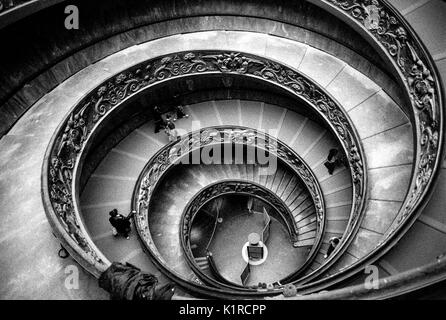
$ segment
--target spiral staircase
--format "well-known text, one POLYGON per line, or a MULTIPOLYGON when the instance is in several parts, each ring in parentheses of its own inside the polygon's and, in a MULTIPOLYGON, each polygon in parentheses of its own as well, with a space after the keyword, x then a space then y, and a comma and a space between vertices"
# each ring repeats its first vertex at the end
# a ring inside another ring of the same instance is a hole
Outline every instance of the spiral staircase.
POLYGON ((80 30, 67 30, 63 25, 65 1, 0 1, 0 34, 11 47, 1 51, 0 132, 1 276, 0 297, 4 299, 108 299, 107 293, 98 287, 97 278, 114 262, 127 262, 159 278, 159 282, 176 284, 174 299, 367 299, 444 297, 446 234, 444 207, 443 99, 446 74, 446 30, 441 18, 446 12, 446 3, 440 0, 414 1, 322 0, 236 3, 227 1, 77 1, 81 20, 80 30), (262 267, 243 262, 241 246, 257 223, 264 232, 264 219, 268 220, 268 258, 262 267), (113 208, 124 214, 136 210, 129 239, 113 236, 108 217, 113 208), (156 132, 157 105, 162 117, 176 116, 180 105, 188 116, 174 120, 179 139, 170 141, 163 130, 156 132), (327 156, 335 148, 343 159, 332 173, 327 170, 327 156), (79 274, 79 289, 67 288, 65 280, 73 265, 79 274), (378 275, 372 289, 368 284, 371 267, 378 275), (237 277, 248 264, 252 280, 237 277), (67 259, 56 255, 61 246, 70 254, 67 259), (332 238, 340 240, 332 252, 328 250, 332 238), (203 153, 215 161, 206 163, 203 153))

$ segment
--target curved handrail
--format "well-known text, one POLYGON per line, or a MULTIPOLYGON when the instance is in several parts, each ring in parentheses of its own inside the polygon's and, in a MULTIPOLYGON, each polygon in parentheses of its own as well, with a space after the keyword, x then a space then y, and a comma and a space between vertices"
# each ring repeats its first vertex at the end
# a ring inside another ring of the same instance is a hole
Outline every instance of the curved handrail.
POLYGON ((376 279, 376 283, 362 284, 356 285, 334 290, 288 298, 291 300, 334 300, 359 299, 378 300, 394 298, 422 289, 439 282, 446 280, 446 256, 442 255, 437 257, 436 261, 401 273, 384 278, 376 279))
POLYGON ((196 194, 188 203, 182 215, 181 230, 181 235, 186 238, 186 242, 190 237, 190 229, 197 213, 209 202, 220 196, 235 193, 249 195, 257 198, 265 202, 275 209, 284 222, 290 236, 291 242, 295 242, 299 230, 294 220, 291 212, 285 203, 271 191, 264 187, 252 181, 241 180, 237 179, 222 179, 204 187, 196 193, 196 194))
MULTIPOLYGON (((364 172, 365 160, 362 155, 362 148, 357 134, 345 112, 328 94, 309 79, 292 69, 264 58, 238 52, 206 51, 195 51, 169 55, 156 58, 134 66, 119 74, 111 77, 82 99, 72 110, 66 119, 58 127, 48 148, 42 171, 42 195, 48 217, 59 239, 69 246, 71 251, 76 252, 79 257, 78 262, 93 274, 97 275, 99 270, 105 269, 110 263, 92 242, 83 225, 78 206, 78 196, 77 181, 82 170, 82 162, 91 145, 91 140, 110 115, 121 107, 124 102, 157 84, 180 77, 208 74, 231 74, 261 80, 280 87, 284 89, 313 108, 327 123, 340 140, 349 160, 353 184, 354 200, 345 239, 338 247, 345 245, 351 240, 350 233, 358 227, 365 197, 366 176, 364 172)), ((317 208, 321 213, 323 208, 317 208)))
POLYGON ((20 3, 15 2, 12 0, 0 0, 0 13, 4 13, 9 11, 18 6, 21 6, 32 1, 33 0, 25 0, 17 1, 20 3))
MULTIPOLYGON (((189 240, 194 219, 197 213, 209 202, 223 195, 232 194, 245 194, 252 197, 256 197, 264 201, 276 210, 287 225, 286 215, 292 217, 292 214, 284 202, 264 187, 250 181, 226 179, 211 184, 198 191, 192 199, 188 203, 182 215, 180 226, 180 233, 181 245, 185 254, 188 263, 194 272, 202 276, 204 282, 213 282, 206 275, 202 273, 200 268, 196 266, 189 240)), ((299 272, 307 266, 314 257, 320 245, 320 230, 317 230, 317 235, 311 252, 308 256, 305 262, 296 272, 299 272)), ((292 241, 294 235, 289 234, 292 241)))
POLYGON ((341 273, 331 275, 315 282, 301 286, 302 292, 322 289, 360 271, 363 265, 372 263, 387 252, 399 240, 415 221, 430 198, 431 192, 439 176, 438 172, 445 155, 444 139, 446 134, 444 128, 445 116, 443 108, 444 102, 442 81, 435 64, 424 45, 410 25, 406 21, 404 17, 385 0, 328 0, 316 1, 310 0, 315 4, 335 14, 340 18, 352 24, 355 29, 360 31, 369 41, 377 47, 384 57, 393 67, 398 76, 400 84, 404 87, 407 99, 411 104, 415 141, 414 169, 410 185, 401 209, 391 226, 375 248, 359 260, 342 269, 341 273))
POLYGON ((210 267, 211 272, 218 282, 234 287, 238 287, 238 285, 228 280, 224 277, 221 274, 218 270, 218 269, 213 258, 212 252, 208 252, 207 256, 207 260, 209 264, 209 269, 210 267))
MULTIPOLYGON (((242 144, 262 149, 271 153, 282 161, 300 177, 310 194, 315 205, 317 221, 316 246, 312 247, 309 257, 314 257, 320 245, 325 224, 325 206, 321 189, 317 180, 310 168, 296 153, 283 143, 265 133, 249 128, 237 126, 217 126, 201 129, 187 134, 179 140, 170 143, 156 153, 145 166, 135 186, 133 208, 137 213, 135 217, 135 224, 141 239, 154 258, 158 260, 160 266, 167 272, 174 272, 166 267, 166 263, 158 251, 152 239, 147 217, 150 204, 158 183, 169 169, 180 162, 187 156, 195 151, 214 144, 219 145, 226 143, 242 144)), ((190 226, 193 216, 183 214, 181 225, 181 240, 184 241, 185 229, 190 230, 190 226)), ((307 267, 309 259, 307 260, 303 267, 307 267)), ((192 204, 188 204, 185 208, 190 208, 192 204)), ((280 205, 282 201, 274 201, 280 205)), ((205 204, 201 202, 200 207, 205 204)), ((194 197, 193 201, 197 201, 194 197)))
POLYGON ((217 229, 220 212, 218 207, 217 210, 216 208, 217 212, 214 224, 213 229, 210 236, 209 240, 205 248, 205 251, 208 252, 214 236, 217 229))
POLYGON ((4 28, 11 24, 27 17, 41 10, 65 1, 67 0, 44 0, 46 1, 38 0, 0 0, 0 29, 4 28))
MULTIPOLYGON (((271 219, 267 212, 265 208, 263 208, 263 213, 266 218, 265 225, 262 231, 261 237, 261 241, 265 244, 266 244, 269 238, 270 233, 271 219)), ((279 282, 281 282, 280 280, 279 282)))
MULTIPOLYGON (((324 3, 340 11, 350 20, 354 20, 361 29, 375 41, 398 71, 402 82, 406 87, 407 94, 412 102, 415 116, 417 141, 416 156, 416 170, 407 199, 404 203, 404 207, 387 236, 370 255, 376 254, 392 236, 396 239, 403 229, 412 223, 427 201, 429 193, 433 186, 438 172, 439 163, 443 157, 444 123, 442 85, 434 63, 421 42, 411 28, 400 15, 387 1, 380 0, 370 1, 348 0, 344 1, 334 0, 312 1, 316 3, 324 3), (377 26, 369 17, 371 11, 376 10, 380 13, 377 26)), ((104 262, 93 245, 84 235, 79 215, 73 212, 76 208, 72 209, 74 202, 70 194, 70 183, 67 183, 73 171, 71 159, 67 159, 61 163, 56 163, 54 167, 48 163, 53 160, 53 154, 45 159, 44 168, 43 184, 46 194, 44 198, 47 214, 54 228, 57 223, 57 233, 78 252, 82 259, 104 262), (49 178, 48 171, 54 170, 54 174, 49 178), (50 179, 57 180, 56 184, 50 179)), ((76 142, 73 148, 80 147, 76 142)))

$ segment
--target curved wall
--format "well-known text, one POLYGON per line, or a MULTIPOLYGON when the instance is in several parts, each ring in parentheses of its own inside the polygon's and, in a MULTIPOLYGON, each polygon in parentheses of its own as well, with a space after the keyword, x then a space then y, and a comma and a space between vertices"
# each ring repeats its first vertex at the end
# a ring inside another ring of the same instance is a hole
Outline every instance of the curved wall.
POLYGON ((234 2, 208 1, 201 3, 195 1, 174 2, 116 1, 99 1, 91 2, 79 1, 81 30, 67 31, 63 26, 63 3, 46 9, 0 31, 0 36, 8 43, 14 43, 15 50, 4 50, 0 52, 0 60, 9 62, 3 66, 0 75, 0 134, 6 133, 14 122, 32 105, 46 93, 73 74, 115 52, 148 41, 169 35, 208 30, 245 30, 274 35, 305 43, 325 51, 346 61, 354 67, 375 80, 382 87, 401 105, 403 101, 398 87, 387 72, 386 66, 378 57, 370 46, 350 28, 324 11, 306 2, 293 3, 289 1, 265 3, 260 6, 253 1, 240 3, 234 2))

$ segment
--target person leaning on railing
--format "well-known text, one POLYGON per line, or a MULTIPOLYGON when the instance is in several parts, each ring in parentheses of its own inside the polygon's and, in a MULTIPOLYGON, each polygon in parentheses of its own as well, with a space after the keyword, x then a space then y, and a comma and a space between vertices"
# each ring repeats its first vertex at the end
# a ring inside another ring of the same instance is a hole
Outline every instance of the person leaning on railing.
POLYGON ((339 243, 340 242, 340 238, 338 237, 331 237, 329 241, 329 246, 325 255, 324 256, 325 259, 328 258, 335 249, 339 243))
POLYGON ((137 211, 132 211, 126 216, 119 214, 117 209, 114 209, 108 213, 110 216, 109 221, 112 226, 112 232, 114 236, 123 235, 128 241, 129 237, 129 233, 131 232, 131 224, 130 220, 134 215, 137 211))
POLYGON ((333 174, 335 169, 339 167, 342 167, 343 165, 348 166, 348 162, 346 157, 337 149, 330 149, 328 154, 327 159, 324 163, 324 165, 327 169, 329 174, 331 175, 333 174))

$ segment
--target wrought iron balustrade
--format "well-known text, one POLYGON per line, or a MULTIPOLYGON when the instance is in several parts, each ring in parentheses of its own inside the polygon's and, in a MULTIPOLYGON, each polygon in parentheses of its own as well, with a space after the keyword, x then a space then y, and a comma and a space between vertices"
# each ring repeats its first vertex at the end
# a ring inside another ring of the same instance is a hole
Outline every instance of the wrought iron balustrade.
MULTIPOLYGON (((75 259, 89 271, 96 275, 105 269, 110 263, 91 240, 80 216, 78 201, 78 187, 77 182, 82 171, 82 164, 100 127, 106 123, 110 115, 121 108, 125 102, 135 95, 148 91, 153 86, 171 79, 182 77, 222 74, 229 74, 261 80, 285 89, 315 110, 338 137, 348 158, 353 184, 353 196, 354 200, 345 238, 338 248, 348 245, 349 237, 357 227, 360 220, 366 189, 365 162, 357 134, 344 110, 321 88, 309 79, 290 68, 264 58, 239 52, 207 51, 193 51, 173 54, 156 58, 129 68, 117 75, 110 78, 87 95, 70 113, 56 131, 47 150, 43 168, 42 181, 43 191, 42 195, 48 217, 59 239, 75 259)), ((293 154, 281 148, 274 150, 280 158, 286 158, 293 154)), ((318 190, 312 190, 315 205, 323 203, 318 190)), ((141 229, 145 230, 144 217, 137 213, 137 222, 142 224, 141 229)), ((322 218, 324 207, 317 206, 318 217, 322 218)), ((300 174, 304 180, 312 181, 313 177, 300 174)), ((163 163, 156 168, 156 172, 163 172, 163 163)), ((143 231, 142 236, 147 232, 143 231)))

